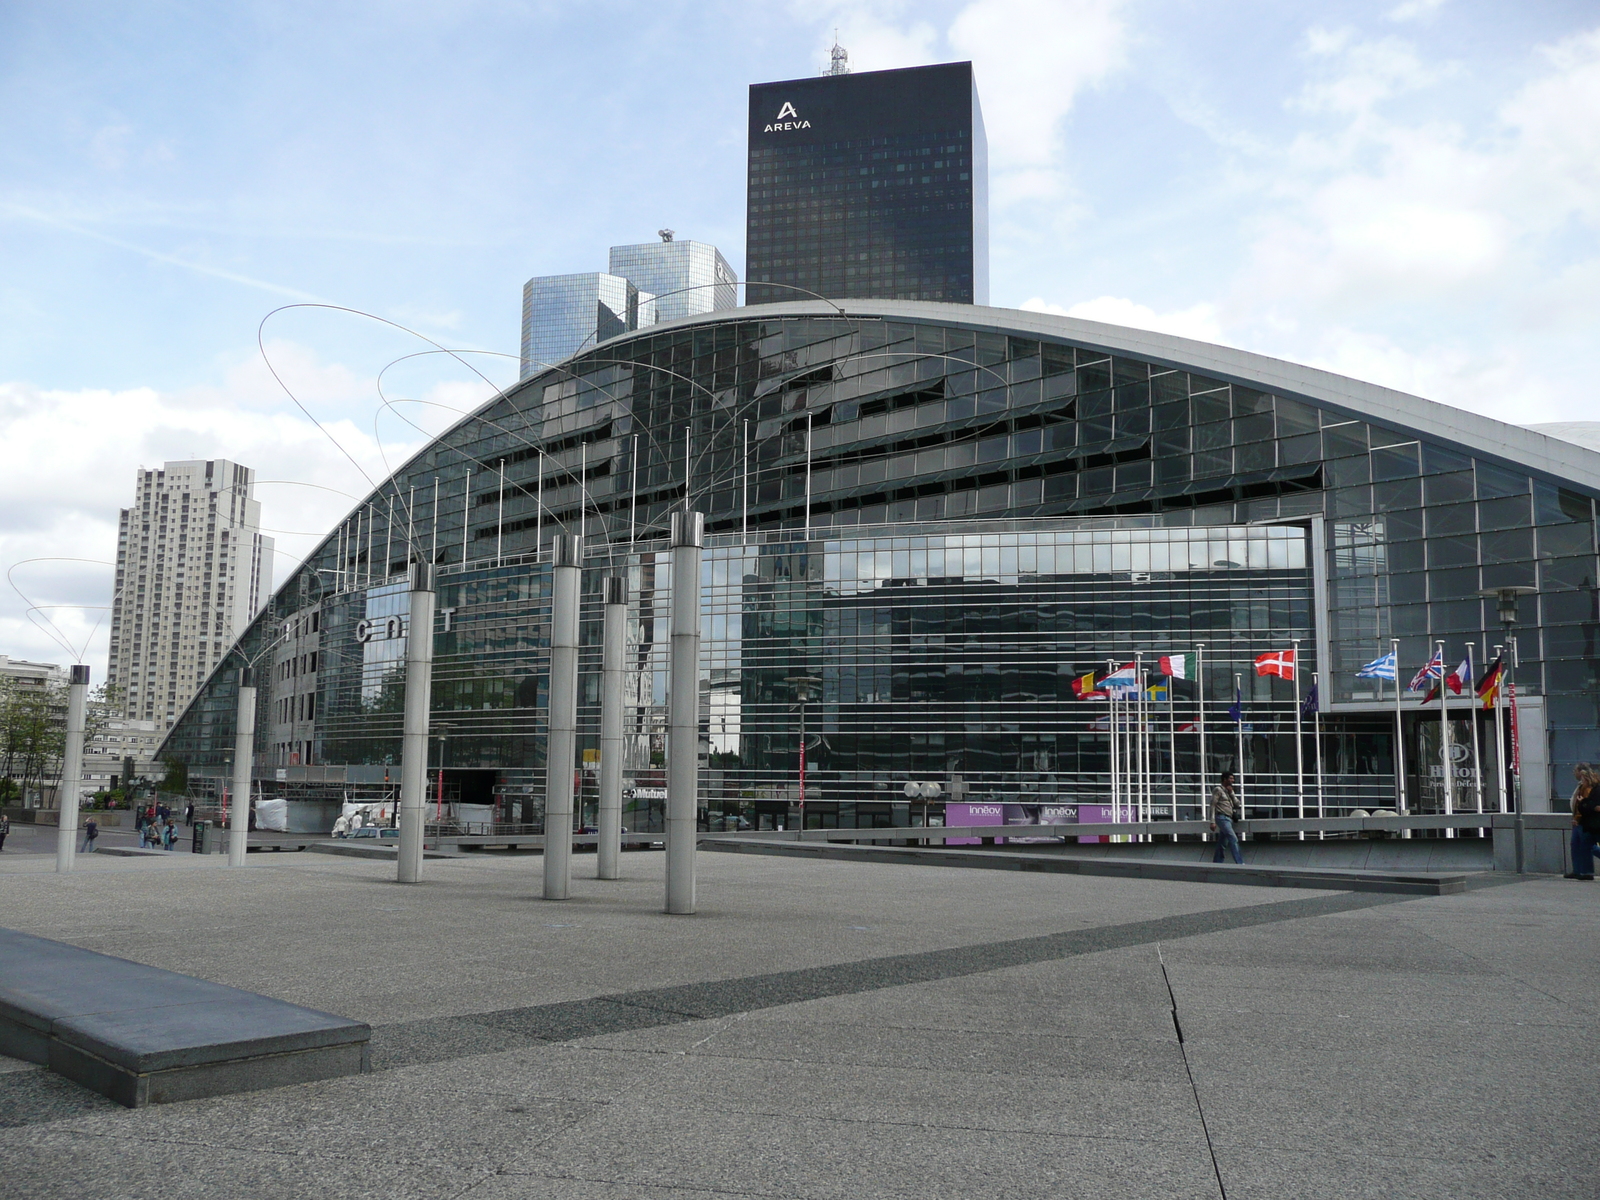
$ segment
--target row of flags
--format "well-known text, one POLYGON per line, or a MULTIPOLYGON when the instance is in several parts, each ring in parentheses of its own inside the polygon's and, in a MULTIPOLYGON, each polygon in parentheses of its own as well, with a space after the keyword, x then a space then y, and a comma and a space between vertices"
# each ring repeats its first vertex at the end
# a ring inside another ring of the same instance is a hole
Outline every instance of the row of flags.
MULTIPOLYGON (((1093 670, 1073 680, 1071 686, 1075 697, 1079 699, 1105 699, 1115 692, 1138 692, 1137 664, 1129 662, 1102 675, 1093 670)), ((1198 655, 1192 652, 1158 655, 1153 673, 1173 680, 1194 681, 1198 674, 1198 655)), ((1255 671, 1258 676, 1276 676, 1291 681, 1295 680, 1297 649, 1291 649, 1266 653, 1255 657, 1255 671)), ((1161 685, 1154 685, 1151 691, 1164 693, 1166 689, 1161 685)))
MULTIPOLYGON (((1432 703, 1446 686, 1458 696, 1470 685, 1483 708, 1495 707, 1505 678, 1504 657, 1497 657, 1475 681, 1470 653, 1458 666, 1447 671, 1441 647, 1419 671, 1407 687, 1412 693, 1428 688, 1422 704, 1432 703)), ((1071 681, 1073 696, 1084 701, 1123 697, 1139 692, 1138 666, 1131 661, 1102 675, 1092 670, 1071 681)), ((1297 669, 1297 648, 1260 654, 1253 660, 1256 676, 1274 676, 1294 682, 1297 669)), ((1154 674, 1173 680, 1193 681, 1198 676, 1198 656, 1192 652, 1156 656, 1154 674)), ((1360 678, 1394 681, 1398 678, 1397 655, 1393 651, 1361 667, 1355 674, 1360 678)), ((1301 704, 1302 715, 1309 717, 1319 711, 1317 686, 1315 682, 1301 704)), ((1154 700, 1170 697, 1170 686, 1156 683, 1147 689, 1154 700)), ((1229 711, 1230 719, 1242 721, 1242 699, 1237 688, 1235 700, 1229 711)))
MULTIPOLYGON (((1505 664, 1503 654, 1491 662, 1474 684, 1473 677, 1474 671, 1470 653, 1454 668, 1447 671, 1441 647, 1435 650, 1433 657, 1420 669, 1407 686, 1407 690, 1413 692, 1427 690, 1422 703, 1427 704, 1440 696, 1443 687, 1448 687, 1452 693, 1460 695, 1469 685, 1484 709, 1496 706, 1505 677, 1505 664)), ((1356 673, 1357 677, 1393 681, 1398 680, 1398 665, 1396 653, 1392 651, 1360 668, 1356 673)))

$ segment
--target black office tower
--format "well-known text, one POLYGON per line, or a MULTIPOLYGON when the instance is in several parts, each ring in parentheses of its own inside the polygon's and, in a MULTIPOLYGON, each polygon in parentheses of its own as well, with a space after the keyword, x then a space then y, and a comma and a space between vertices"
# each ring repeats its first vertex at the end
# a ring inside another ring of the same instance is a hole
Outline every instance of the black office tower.
POLYGON ((988 303, 987 152, 981 112, 970 62, 886 71, 824 76, 750 86, 747 229, 748 304, 795 301, 812 292, 826 297, 926 300, 974 304, 988 303))

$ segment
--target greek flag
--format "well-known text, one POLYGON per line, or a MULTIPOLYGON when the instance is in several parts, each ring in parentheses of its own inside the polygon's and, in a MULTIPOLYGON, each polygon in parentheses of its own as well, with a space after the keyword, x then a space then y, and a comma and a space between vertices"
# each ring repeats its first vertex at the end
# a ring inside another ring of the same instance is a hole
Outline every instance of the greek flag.
POLYGON ((1360 678, 1370 678, 1394 681, 1397 677, 1397 662, 1395 652, 1390 653, 1368 663, 1356 672, 1356 676, 1360 678))

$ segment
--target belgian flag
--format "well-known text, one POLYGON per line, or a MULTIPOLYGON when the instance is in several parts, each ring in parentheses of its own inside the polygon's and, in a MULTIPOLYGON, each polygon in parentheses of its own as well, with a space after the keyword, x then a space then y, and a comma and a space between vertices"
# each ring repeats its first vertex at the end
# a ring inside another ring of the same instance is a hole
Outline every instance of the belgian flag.
POLYGON ((1098 689, 1097 684, 1096 673, 1092 671, 1072 680, 1071 685, 1074 696, 1078 699, 1105 699, 1106 693, 1098 689))

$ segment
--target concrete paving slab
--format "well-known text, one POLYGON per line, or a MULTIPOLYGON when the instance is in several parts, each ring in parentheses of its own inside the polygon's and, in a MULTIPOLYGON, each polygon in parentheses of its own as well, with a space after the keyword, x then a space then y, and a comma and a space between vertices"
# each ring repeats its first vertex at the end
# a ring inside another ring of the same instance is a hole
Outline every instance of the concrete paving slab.
POLYGON ((574 903, 538 902, 537 859, 428 863, 423 887, 397 888, 386 865, 326 856, 266 855, 283 863, 220 873, 153 862, 65 877, 0 872, 0 903, 30 929, 194 974, 377 1022, 376 1048, 392 1047, 383 1073, 133 1112, 39 1092, 40 1071, 0 1069, 1 1162, 0 1197, 122 1196, 675 1197, 1218 1196, 1188 1070, 1191 1066, 1230 1196, 1591 1195, 1600 1160, 1587 1141, 1551 1142, 1593 1116, 1582 1067, 1573 1067, 1592 999, 1582 899, 1537 880, 1449 897, 1363 900, 1201 885, 705 855, 700 917, 662 918, 659 855, 627 855, 619 887, 576 879, 574 903), (806 979, 854 989, 789 1003, 771 977, 820 969, 806 979), (616 1027, 668 993, 692 1012, 661 1009, 674 1023, 616 1027), (1188 1039, 1180 1048, 1160 970, 1164 959, 1188 1039), (1478 927, 1495 933, 1493 953, 1472 944, 1478 927), (770 1005, 701 1020, 740 1002, 770 1005), (921 954, 921 976, 895 963, 921 954), (171 914, 153 928, 140 911, 171 914))
POLYGON ((614 1104, 582 1128, 563 1133, 506 1168, 557 1177, 606 1178, 629 1185, 671 1186, 832 1200, 852 1200, 863 1195, 961 1200, 972 1197, 1198 1197, 1215 1195, 1215 1179, 1206 1153, 1171 1150, 1138 1135, 1098 1139, 964 1127, 956 1117, 948 1123, 912 1125, 748 1114, 707 1108, 668 1111, 642 1100, 634 1104, 614 1104))

